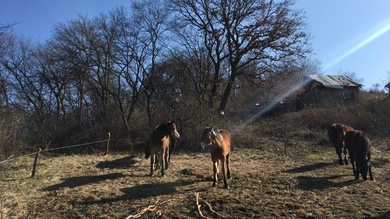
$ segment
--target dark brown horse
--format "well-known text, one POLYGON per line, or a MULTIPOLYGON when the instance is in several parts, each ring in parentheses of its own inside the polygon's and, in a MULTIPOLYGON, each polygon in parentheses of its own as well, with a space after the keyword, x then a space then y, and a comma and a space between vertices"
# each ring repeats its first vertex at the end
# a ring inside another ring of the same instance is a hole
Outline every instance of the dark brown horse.
POLYGON ((368 137, 361 131, 357 130, 353 130, 346 134, 345 142, 345 146, 348 150, 355 178, 355 180, 359 180, 359 174, 361 174, 363 179, 367 181, 367 172, 368 172, 371 180, 374 180, 371 168, 371 152, 372 148, 371 143, 368 137))
POLYGON ((180 138, 180 135, 177 130, 174 121, 171 121, 167 123, 163 123, 156 127, 149 138, 147 143, 145 146, 145 159, 148 159, 150 156, 150 176, 154 175, 153 174, 154 166, 160 166, 155 164, 160 161, 161 171, 161 175, 165 177, 165 169, 167 169, 169 165, 169 151, 170 139, 171 137, 176 138, 180 138), (160 156, 159 158, 156 156, 160 156), (164 164, 165 162, 165 168, 164 164))
POLYGON ((328 136, 335 149, 338 156, 339 164, 343 166, 342 153, 344 153, 344 165, 348 164, 348 161, 346 157, 347 155, 347 151, 345 147, 345 139, 346 133, 354 129, 350 126, 340 123, 334 123, 328 130, 328 136))
POLYGON ((222 171, 224 183, 224 188, 229 188, 227 180, 231 178, 230 173, 230 152, 231 144, 230 133, 226 130, 222 129, 218 130, 214 130, 214 127, 204 129, 202 136, 200 146, 202 149, 206 146, 210 147, 211 158, 213 163, 213 184, 214 188, 217 184, 218 179, 217 176, 219 165, 219 160, 221 160, 222 166, 222 171), (226 165, 226 170, 225 168, 226 165))

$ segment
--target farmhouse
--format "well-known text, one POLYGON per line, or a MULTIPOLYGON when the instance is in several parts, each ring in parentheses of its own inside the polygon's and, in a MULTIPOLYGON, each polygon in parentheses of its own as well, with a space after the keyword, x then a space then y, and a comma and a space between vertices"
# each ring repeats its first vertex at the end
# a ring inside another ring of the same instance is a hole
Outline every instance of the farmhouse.
POLYGON ((347 76, 339 75, 307 75, 304 79, 305 84, 303 89, 303 93, 299 97, 299 105, 302 107, 323 107, 343 104, 348 105, 355 103, 359 98, 359 91, 362 86, 362 84, 357 83, 347 76))
POLYGON ((390 97, 390 81, 389 83, 385 85, 385 89, 388 90, 389 94, 390 97))

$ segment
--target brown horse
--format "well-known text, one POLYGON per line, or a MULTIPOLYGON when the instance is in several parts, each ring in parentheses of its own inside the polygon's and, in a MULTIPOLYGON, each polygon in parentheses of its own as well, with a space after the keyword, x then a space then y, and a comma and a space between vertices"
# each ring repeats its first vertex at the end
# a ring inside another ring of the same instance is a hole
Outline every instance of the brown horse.
POLYGON ((230 153, 231 143, 230 134, 227 130, 221 129, 215 131, 213 127, 209 127, 203 130, 200 146, 203 150, 206 145, 210 147, 211 158, 213 163, 213 184, 214 188, 217 184, 218 179, 217 176, 219 161, 220 159, 222 162, 222 171, 224 183, 224 188, 229 188, 227 180, 231 178, 230 173, 230 153), (225 174, 227 169, 227 175, 225 174), (225 168, 225 163, 226 165, 226 171, 225 168))
POLYGON ((156 127, 149 138, 147 143, 145 146, 145 159, 148 159, 150 156, 150 176, 154 175, 153 174, 154 167, 156 164, 156 162, 160 162, 161 168, 161 175, 165 177, 165 169, 167 169, 169 165, 169 152, 170 138, 172 137, 176 138, 180 138, 180 135, 177 130, 174 121, 169 121, 171 122, 163 123, 156 127), (160 155, 159 160, 156 156, 160 155), (163 164, 164 164, 165 162, 165 168, 163 164))
POLYGON ((347 133, 345 139, 345 146, 348 150, 355 178, 355 180, 359 180, 359 174, 361 174, 363 179, 367 181, 367 172, 368 172, 371 180, 374 180, 371 168, 371 152, 372 148, 371 143, 368 137, 361 131, 357 130, 354 130, 347 133))
POLYGON ((334 123, 328 130, 328 136, 335 149, 338 156, 340 166, 341 165, 343 165, 342 154, 343 151, 344 155, 344 164, 347 165, 348 161, 346 157, 347 155, 347 151, 345 147, 345 139, 346 133, 352 130, 353 130, 353 128, 347 125, 340 123, 334 123))

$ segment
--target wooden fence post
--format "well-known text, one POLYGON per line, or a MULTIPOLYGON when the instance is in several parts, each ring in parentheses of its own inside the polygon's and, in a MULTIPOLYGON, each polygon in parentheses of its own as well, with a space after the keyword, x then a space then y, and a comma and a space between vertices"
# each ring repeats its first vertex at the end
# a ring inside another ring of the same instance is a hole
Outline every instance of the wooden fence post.
POLYGON ((111 135, 109 131, 108 133, 108 137, 106 149, 105 155, 108 155, 110 142, 111 135))
POLYGON ((35 175, 37 162, 39 153, 41 152, 41 148, 38 147, 38 151, 36 152, 34 161, 32 173, 31 177, 32 179, 35 175))

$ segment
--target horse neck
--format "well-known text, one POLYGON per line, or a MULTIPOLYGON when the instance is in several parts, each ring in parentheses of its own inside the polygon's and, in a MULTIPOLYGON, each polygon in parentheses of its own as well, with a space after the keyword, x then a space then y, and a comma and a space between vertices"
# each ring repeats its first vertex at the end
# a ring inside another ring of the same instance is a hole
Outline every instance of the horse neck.
POLYGON ((220 139, 218 137, 214 136, 212 136, 212 144, 215 145, 220 145, 222 143, 220 139))
POLYGON ((167 130, 167 129, 168 128, 163 125, 159 125, 154 131, 154 136, 156 136, 156 138, 161 139, 167 136, 169 137, 169 134, 167 130))

